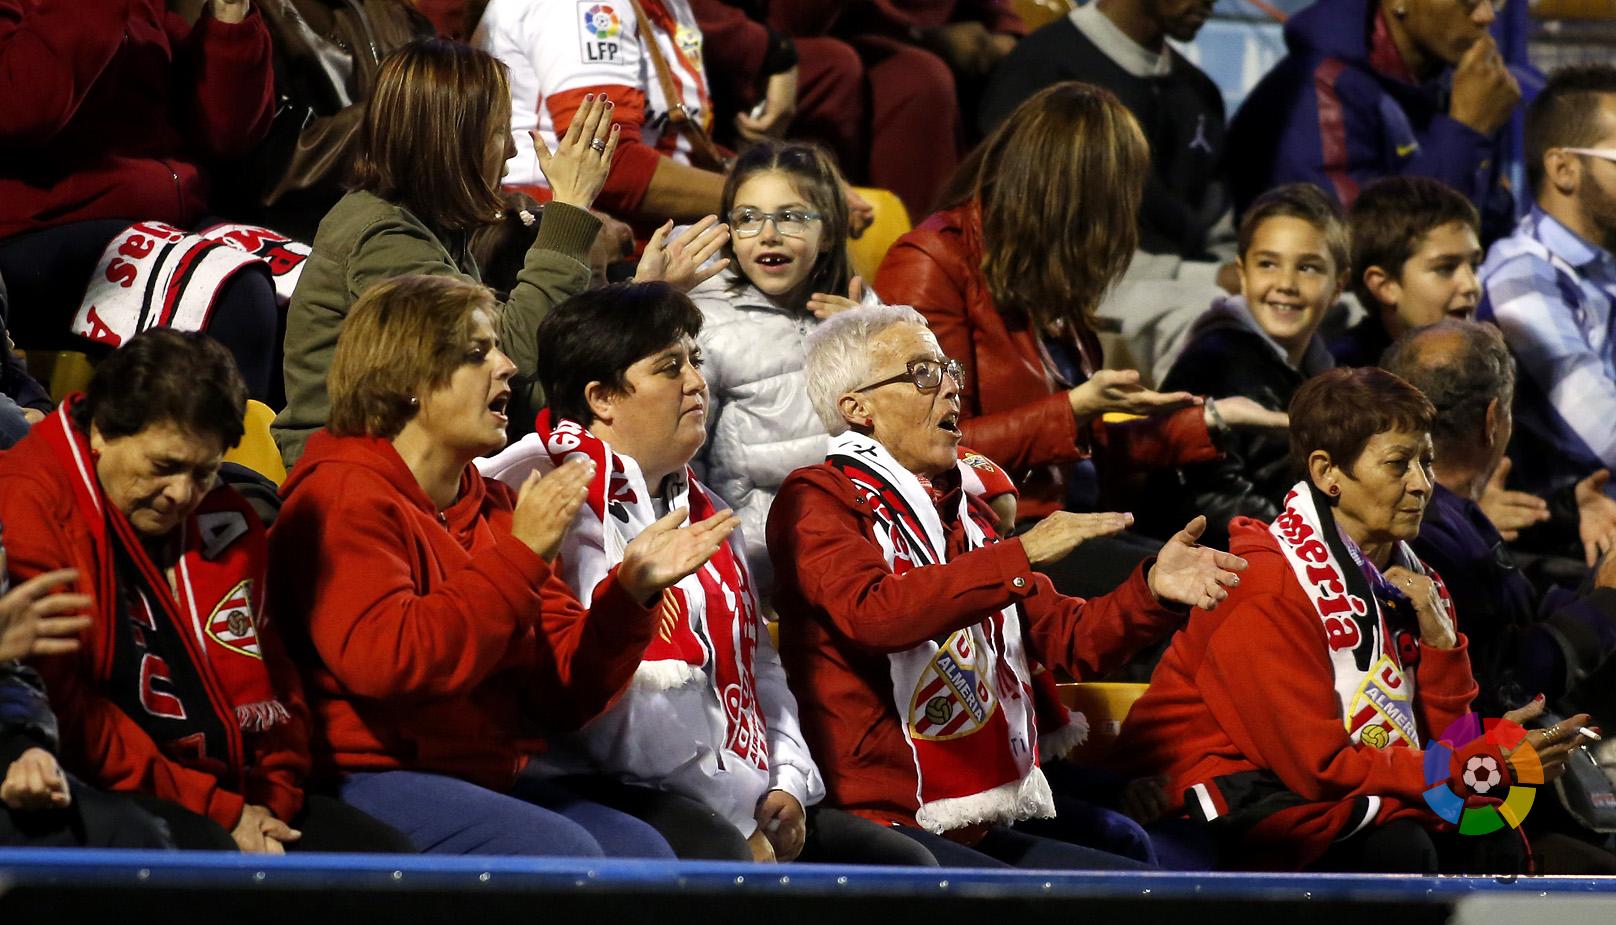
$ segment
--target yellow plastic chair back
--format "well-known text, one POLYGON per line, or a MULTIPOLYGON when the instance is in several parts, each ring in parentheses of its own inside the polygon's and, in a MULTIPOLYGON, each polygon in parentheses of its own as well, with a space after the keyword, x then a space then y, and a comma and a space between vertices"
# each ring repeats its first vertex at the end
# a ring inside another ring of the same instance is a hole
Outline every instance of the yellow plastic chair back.
POLYGON ((1132 706, 1146 692, 1147 684, 1098 682, 1078 682, 1058 685, 1062 701, 1070 710, 1082 712, 1088 720, 1090 730, 1087 741, 1072 752, 1068 757, 1076 763, 1088 766, 1104 766, 1114 748, 1124 721, 1132 706))
POLYGON ((874 207, 874 222, 859 238, 848 241, 848 248, 854 274, 862 277, 866 286, 873 284, 876 272, 889 249, 896 240, 911 229, 911 220, 902 202, 892 192, 882 189, 858 187, 854 190, 874 207))
POLYGON ((21 351, 17 353, 24 358, 30 374, 46 387, 53 402, 59 403, 69 394, 84 390, 88 385, 95 369, 85 353, 73 351, 21 351))
POLYGON ((245 432, 239 444, 225 455, 225 460, 239 464, 253 470, 278 485, 284 481, 287 474, 282 457, 271 435, 270 426, 275 417, 275 412, 266 405, 255 400, 249 400, 244 418, 245 432))
POLYGON ((1015 0, 1012 4, 1014 11, 1020 16, 1029 32, 1070 13, 1078 4, 1073 0, 1015 0))

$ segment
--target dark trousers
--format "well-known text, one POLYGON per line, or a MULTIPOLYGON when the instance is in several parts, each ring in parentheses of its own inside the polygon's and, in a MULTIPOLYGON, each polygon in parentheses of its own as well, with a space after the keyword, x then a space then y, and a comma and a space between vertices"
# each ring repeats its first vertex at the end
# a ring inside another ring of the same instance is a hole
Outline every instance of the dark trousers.
POLYGON ((983 838, 973 845, 968 846, 914 827, 896 825, 891 829, 925 846, 942 867, 1089 870, 1146 870, 1152 867, 1141 862, 1063 841, 1036 835, 1008 826, 992 826, 983 838))
POLYGON ((88 786, 69 775, 72 803, 67 808, 35 811, 19 811, 0 805, 0 847, 80 847, 146 849, 165 849, 176 847, 163 822, 127 796, 108 793, 88 786))
MULTIPOLYGON (((13 338, 22 349, 78 350, 100 355, 106 347, 74 336, 68 331, 102 253, 115 236, 133 222, 116 219, 72 223, 0 240, 0 274, 9 289, 9 325, 13 338)), ((280 314, 268 273, 246 271, 237 273, 222 287, 205 331, 228 348, 236 360, 252 397, 275 404, 280 382, 280 314)))
POLYGON ((1526 859, 1524 845, 1517 830, 1506 828, 1481 836, 1465 836, 1453 831, 1433 832, 1414 820, 1400 819, 1382 825, 1372 826, 1334 844, 1308 869, 1318 871, 1435 874, 1512 874, 1524 872, 1526 859))
MULTIPOLYGON (((368 853, 414 853, 414 848, 403 834, 366 814, 331 797, 312 793, 306 795, 303 810, 287 824, 302 833, 299 839, 284 846, 289 853, 319 852, 368 853)), ((238 847, 229 831, 210 819, 171 802, 144 795, 128 795, 128 800, 162 821, 169 830, 174 846, 182 849, 236 851, 238 847)))

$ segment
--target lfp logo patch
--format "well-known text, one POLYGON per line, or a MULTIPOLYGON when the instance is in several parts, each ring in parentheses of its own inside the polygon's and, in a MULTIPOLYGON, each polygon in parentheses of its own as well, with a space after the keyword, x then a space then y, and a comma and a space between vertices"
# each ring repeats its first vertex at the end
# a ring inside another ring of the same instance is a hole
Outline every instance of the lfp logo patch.
POLYGON ((604 4, 596 4, 589 7, 584 14, 584 26, 596 39, 608 39, 616 37, 621 32, 621 23, 615 11, 611 6, 604 4))
POLYGON ((616 64, 621 54, 619 38, 623 30, 620 18, 616 10, 610 4, 585 1, 578 4, 581 26, 579 35, 581 58, 585 63, 598 64, 616 64))
POLYGON ((1536 786, 1544 783, 1542 766, 1535 749, 1525 742, 1526 729, 1505 719, 1482 720, 1473 713, 1465 713, 1444 730, 1439 740, 1430 744, 1424 754, 1425 779, 1429 789, 1423 794, 1428 805, 1442 820, 1458 825, 1462 835, 1485 835, 1505 827, 1518 828, 1534 803, 1536 786), (1464 797, 1449 784, 1457 780, 1464 797))

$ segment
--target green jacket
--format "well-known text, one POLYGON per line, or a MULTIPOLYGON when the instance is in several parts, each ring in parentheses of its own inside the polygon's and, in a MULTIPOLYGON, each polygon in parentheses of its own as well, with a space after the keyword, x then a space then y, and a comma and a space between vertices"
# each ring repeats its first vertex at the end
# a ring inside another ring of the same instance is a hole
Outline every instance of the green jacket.
MULTIPOLYGON (((467 250, 464 235, 446 242, 404 207, 364 191, 349 192, 322 220, 290 303, 284 347, 284 370, 287 404, 272 424, 274 437, 288 468, 296 462, 310 433, 325 425, 329 412, 326 377, 343 320, 358 297, 376 283, 405 274, 454 274, 481 283, 478 267, 467 250)), ((526 407, 536 409, 543 404, 535 379, 538 361, 536 335, 538 324, 554 305, 585 290, 592 279, 586 256, 602 223, 587 211, 553 201, 545 206, 539 233, 507 302, 500 306, 501 349, 512 359, 527 386, 526 407)))

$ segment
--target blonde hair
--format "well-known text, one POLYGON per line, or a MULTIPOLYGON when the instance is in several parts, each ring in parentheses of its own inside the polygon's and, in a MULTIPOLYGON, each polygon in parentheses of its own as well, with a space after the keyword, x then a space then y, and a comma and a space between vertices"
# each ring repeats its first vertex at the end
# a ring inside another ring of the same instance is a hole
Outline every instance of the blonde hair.
POLYGON ((1072 81, 1051 85, 1025 101, 961 163, 941 196, 945 208, 976 202, 982 215, 982 268, 996 308, 1008 317, 1023 317, 1045 326, 1058 320, 1087 328, 1102 298, 1126 269, 1138 244, 1137 215, 1149 169, 1148 143, 1134 117, 1112 92, 1086 83, 1072 81))
POLYGON ((340 330, 326 383, 331 407, 327 427, 333 435, 395 437, 418 410, 417 397, 445 384, 464 360, 474 331, 474 313, 488 312, 491 320, 497 304, 489 288, 452 276, 412 274, 375 284, 356 301, 340 330))
POLYGON ((398 48, 383 61, 362 118, 358 157, 353 170, 353 186, 402 205, 433 228, 449 231, 463 230, 494 221, 503 206, 499 188, 499 164, 504 161, 505 140, 511 130, 511 103, 507 67, 489 54, 463 44, 440 39, 426 39, 398 48))

